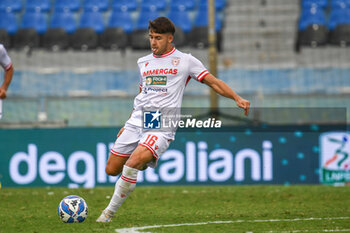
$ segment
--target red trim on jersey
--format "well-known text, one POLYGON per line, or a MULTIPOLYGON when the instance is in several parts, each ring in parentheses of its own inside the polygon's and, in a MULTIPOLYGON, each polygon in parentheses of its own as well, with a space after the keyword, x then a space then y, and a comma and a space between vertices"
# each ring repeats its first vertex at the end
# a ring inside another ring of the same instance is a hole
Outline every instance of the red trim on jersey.
POLYGON ((210 73, 206 70, 204 71, 197 77, 198 81, 202 81, 202 80, 205 76, 209 74, 210 73))
POLYGON ((10 63, 6 68, 5 66, 5 71, 7 71, 12 67, 12 63, 10 63))
POLYGON ((158 159, 159 156, 158 156, 153 148, 148 145, 143 143, 144 144, 140 144, 140 145, 145 147, 151 151, 154 158, 157 159, 158 159))
POLYGON ((170 51, 166 53, 161 55, 157 55, 153 54, 154 57, 157 58, 162 58, 170 55, 175 52, 176 48, 174 46, 170 51))
POLYGON ((189 77, 187 78, 185 86, 187 86, 187 85, 189 82, 191 78, 191 76, 187 76, 189 77))
POLYGON ((137 179, 134 179, 126 177, 122 175, 121 178, 123 180, 127 182, 135 184, 137 181, 137 179))
POLYGON ((209 72, 205 74, 204 74, 200 81, 201 83, 205 77, 210 74, 209 72))
POLYGON ((128 157, 132 154, 126 154, 117 152, 113 150, 111 150, 110 153, 116 156, 121 157, 128 157))

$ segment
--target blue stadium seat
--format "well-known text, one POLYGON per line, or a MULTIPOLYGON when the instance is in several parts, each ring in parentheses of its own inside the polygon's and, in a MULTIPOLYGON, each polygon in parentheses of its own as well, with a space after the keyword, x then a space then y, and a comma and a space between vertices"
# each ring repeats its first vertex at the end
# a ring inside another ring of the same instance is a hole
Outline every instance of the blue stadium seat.
POLYGON ((343 46, 349 46, 350 44, 350 8, 335 8, 337 9, 332 9, 331 14, 330 12, 329 24, 328 24, 330 32, 330 43, 343 46))
POLYGON ((0 10, 5 10, 13 12, 18 12, 22 10, 22 1, 20 0, 0 0, 0 10))
POLYGON ((80 18, 80 25, 72 36, 71 42, 71 46, 75 49, 84 50, 93 49, 98 46, 99 37, 102 35, 105 30, 104 20, 101 12, 97 6, 92 8, 84 8, 84 12, 82 14, 80 18))
POLYGON ((18 28, 18 27, 15 14, 13 12, 0 9, 0 29, 4 29, 9 35, 13 35, 17 32, 18 28))
POLYGON ((27 1, 26 7, 26 11, 35 11, 36 9, 40 9, 42 12, 46 12, 50 11, 51 7, 51 1, 49 0, 29 0, 31 1, 27 1))
POLYGON ((315 47, 325 45, 328 43, 328 37, 329 31, 326 22, 326 16, 323 8, 317 7, 313 7, 309 8, 303 8, 299 21, 298 30, 299 28, 298 35, 298 39, 297 43, 299 47, 299 45, 303 45, 315 47))
MULTIPOLYGON (((226 4, 226 0, 216 0, 215 5, 217 7, 215 7, 217 11, 222 11, 224 8, 226 4)), ((199 6, 200 4, 199 8, 207 8, 208 1, 206 0, 205 1, 201 0, 199 6)))
POLYGON ((136 29, 148 29, 148 26, 149 20, 153 20, 160 16, 160 14, 155 6, 143 6, 140 13, 138 20, 137 19, 136 29))
POLYGON ((72 12, 67 8, 56 8, 52 14, 50 26, 44 36, 43 41, 43 46, 48 49, 53 50, 63 50, 68 48, 71 35, 76 31, 76 22, 72 12))
MULTIPOLYGON (((208 8, 207 4, 201 3, 191 32, 190 39, 192 46, 199 48, 208 47, 209 43, 208 42, 208 27, 209 23, 208 14, 208 8)), ((222 25, 217 11, 215 18, 215 25, 217 40, 217 47, 220 52, 221 49, 221 45, 222 35, 221 31, 222 25)))
POLYGON ((98 34, 104 33, 103 32, 105 28, 104 21, 101 11, 100 13, 96 8, 92 9, 86 8, 82 14, 81 16, 80 23, 80 28, 91 28, 98 34))
POLYGON ((137 8, 137 1, 135 0, 114 0, 112 4, 112 7, 113 9, 125 11, 126 10, 131 11, 135 11, 137 8))
POLYGON ((342 24, 350 24, 350 9, 346 8, 342 9, 338 8, 340 9, 333 9, 330 14, 329 21, 328 25, 330 30, 333 30, 338 26, 342 24))
POLYGON ((98 45, 99 35, 102 35, 105 30, 104 21, 102 14, 97 7, 92 8, 85 8, 81 16, 80 21, 80 25, 72 36, 71 41, 71 45, 74 49, 81 50, 86 51, 84 50, 95 49, 98 45))
POLYGON ((101 46, 106 49, 124 49, 128 44, 128 34, 131 34, 133 30, 133 24, 130 12, 129 13, 128 8, 129 7, 125 6, 120 8, 119 7, 113 8, 109 21, 108 25, 105 31, 101 36, 100 41, 101 46))
POLYGON ((93 8, 97 8, 101 11, 105 11, 108 10, 109 6, 109 1, 107 0, 85 0, 84 3, 84 9, 91 8, 89 9, 93 8))
POLYGON ((46 33, 47 29, 47 22, 45 13, 42 12, 40 8, 28 8, 22 17, 21 23, 20 27, 15 35, 14 40, 14 47, 17 48, 29 47, 34 48, 40 46, 40 37, 46 33))
POLYGON ((134 49, 149 49, 149 45, 148 26, 150 20, 154 20, 156 18, 160 16, 160 14, 155 5, 143 5, 134 31, 131 34, 131 47, 134 49))
POLYGON ((350 8, 350 0, 331 0, 331 6, 332 10, 337 9, 339 9, 350 8))
POLYGON ((129 34, 133 31, 134 27, 131 15, 127 8, 123 7, 125 8, 113 8, 111 15, 109 20, 108 27, 113 28, 121 28, 128 34, 129 34))
POLYGON ((328 0, 303 0, 301 4, 302 6, 302 8, 307 8, 305 9, 315 7, 326 8, 328 5, 328 0))
POLYGON ((189 36, 192 29, 192 23, 188 13, 187 8, 183 5, 173 5, 170 12, 169 13, 168 17, 172 20, 175 25, 176 29, 173 43, 178 47, 184 46, 187 41, 187 37, 189 36))
POLYGON ((142 7, 143 9, 152 8, 150 7, 154 6, 156 7, 158 11, 162 11, 165 10, 167 5, 165 0, 143 0, 142 3, 142 7))
POLYGON ((75 32, 76 30, 76 22, 73 14, 68 8, 62 9, 63 8, 58 8, 53 12, 51 20, 50 28, 60 28, 64 29, 66 33, 71 34, 75 32))
POLYGON ((80 21, 80 25, 72 36, 71 41, 71 45, 74 49, 83 50, 83 51, 96 48, 98 46, 99 38, 105 30, 105 27, 102 12, 96 7, 92 8, 84 8, 84 11, 81 16, 80 21))
POLYGON ((57 9, 63 9, 67 8, 71 11, 78 11, 80 8, 80 0, 55 0, 54 8, 57 9))
MULTIPOLYGON (((205 4, 203 4, 201 3, 194 22, 194 26, 197 27, 207 27, 209 22, 208 17, 208 6, 205 4)), ((220 19, 218 13, 216 13, 215 21, 215 25, 216 31, 220 31, 222 26, 221 20, 220 19)))
POLYGON ((299 20, 299 30, 302 31, 306 29, 309 26, 314 24, 319 25, 326 25, 326 16, 324 10, 320 9, 316 7, 313 7, 309 9, 303 9, 301 16, 299 20))
POLYGON ((10 11, 9 7, 6 11, 6 9, 0 9, 0 43, 2 43, 5 47, 10 48, 11 46, 11 38, 10 36, 15 34, 17 32, 18 26, 17 28, 16 18, 14 13, 10 11))
POLYGON ((188 13, 186 10, 187 8, 182 5, 175 5, 177 6, 172 6, 168 16, 173 22, 175 25, 176 26, 182 29, 184 33, 189 33, 192 29, 192 23, 188 13))
POLYGON ((185 10, 193 10, 195 8, 195 4, 196 5, 194 0, 174 0, 172 1, 171 2, 171 9, 181 9, 185 8, 185 10))
POLYGON ((47 24, 46 15, 38 9, 34 10, 29 10, 24 13, 24 14, 21 21, 21 28, 24 29, 33 29, 40 35, 44 34, 46 32, 47 28, 47 24))

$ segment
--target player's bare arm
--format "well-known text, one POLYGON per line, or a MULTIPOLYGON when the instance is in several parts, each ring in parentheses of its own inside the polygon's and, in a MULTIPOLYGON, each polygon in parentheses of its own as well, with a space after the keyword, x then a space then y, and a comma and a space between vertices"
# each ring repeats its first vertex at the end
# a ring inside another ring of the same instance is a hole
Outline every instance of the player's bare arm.
POLYGON ((8 70, 5 71, 4 77, 4 81, 1 87, 0 88, 0 99, 5 99, 7 95, 6 94, 7 91, 10 84, 11 83, 14 71, 14 69, 12 65, 8 70))
POLYGON ((245 99, 240 96, 234 91, 223 81, 217 78, 211 74, 209 74, 204 77, 203 82, 204 83, 210 87, 217 93, 225 97, 235 100, 237 106, 243 109, 244 109, 246 117, 249 113, 250 101, 249 101, 245 99))

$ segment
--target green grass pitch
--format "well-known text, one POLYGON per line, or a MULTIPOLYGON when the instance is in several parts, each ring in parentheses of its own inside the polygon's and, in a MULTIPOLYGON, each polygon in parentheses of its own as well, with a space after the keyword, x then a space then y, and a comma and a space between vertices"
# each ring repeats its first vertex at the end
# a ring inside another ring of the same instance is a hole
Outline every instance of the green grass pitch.
POLYGON ((95 223, 96 219, 107 204, 113 192, 113 187, 85 189, 49 188, 0 188, 0 233, 16 232, 116 232, 116 229, 157 225, 165 225, 159 227, 139 229, 138 232, 249 232, 350 232, 350 187, 312 186, 183 186, 143 187, 139 186, 129 197, 117 213, 112 223, 95 223), (58 204, 63 197, 73 194, 79 195, 87 201, 89 208, 88 218, 82 223, 66 224, 61 222, 57 213, 58 204))

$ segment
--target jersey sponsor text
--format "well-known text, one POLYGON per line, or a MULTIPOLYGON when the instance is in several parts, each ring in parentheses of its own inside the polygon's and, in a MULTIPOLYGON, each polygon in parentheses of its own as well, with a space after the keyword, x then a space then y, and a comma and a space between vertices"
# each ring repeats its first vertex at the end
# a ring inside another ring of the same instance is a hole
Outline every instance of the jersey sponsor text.
POLYGON ((158 69, 148 70, 143 72, 143 77, 145 77, 155 75, 166 75, 168 74, 177 75, 178 71, 178 69, 171 69, 165 68, 167 69, 158 69))

